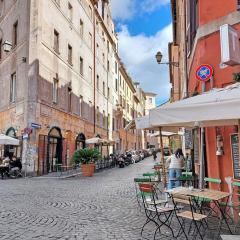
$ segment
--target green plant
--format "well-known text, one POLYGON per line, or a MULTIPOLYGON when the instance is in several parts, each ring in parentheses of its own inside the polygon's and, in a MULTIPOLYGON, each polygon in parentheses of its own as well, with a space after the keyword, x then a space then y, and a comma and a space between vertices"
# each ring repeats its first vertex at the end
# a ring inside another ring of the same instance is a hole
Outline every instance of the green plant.
POLYGON ((240 82, 240 72, 236 73, 233 73, 233 80, 237 82, 240 82))
POLYGON ((74 154, 73 153, 72 162, 75 164, 88 164, 96 162, 101 156, 99 152, 96 148, 86 148, 82 149, 76 150, 74 154))

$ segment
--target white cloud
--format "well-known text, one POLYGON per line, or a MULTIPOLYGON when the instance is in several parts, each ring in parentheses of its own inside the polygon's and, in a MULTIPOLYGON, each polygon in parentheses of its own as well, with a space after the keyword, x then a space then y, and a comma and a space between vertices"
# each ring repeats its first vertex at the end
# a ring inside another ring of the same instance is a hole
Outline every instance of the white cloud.
POLYGON ((170 0, 144 0, 143 2, 142 0, 141 7, 142 11, 147 12, 152 12, 156 10, 157 9, 162 6, 170 3, 170 0))
POLYGON ((170 24, 158 32, 153 36, 148 37, 142 34, 132 36, 129 32, 126 26, 122 26, 121 30, 118 34, 119 42, 119 47, 120 55, 124 63, 127 70, 134 81, 140 81, 142 88, 146 91, 156 92, 161 100, 165 100, 169 98, 170 89, 169 80, 168 65, 158 65, 155 59, 155 55, 157 51, 161 51, 163 55, 163 61, 168 61, 168 43, 172 41, 172 25, 170 24))
POLYGON ((111 2, 113 19, 118 20, 125 20, 133 18, 136 14, 141 14, 153 12, 162 6, 167 4, 170 3, 170 0, 112 0, 111 2))
POLYGON ((124 20, 129 19, 133 17, 135 12, 135 0, 113 0, 111 1, 112 11, 112 15, 115 20, 124 20))

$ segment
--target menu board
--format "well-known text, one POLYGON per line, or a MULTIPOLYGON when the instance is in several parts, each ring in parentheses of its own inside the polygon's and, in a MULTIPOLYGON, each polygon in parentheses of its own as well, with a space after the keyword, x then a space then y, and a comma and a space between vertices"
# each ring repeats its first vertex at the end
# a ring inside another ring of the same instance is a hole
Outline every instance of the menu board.
POLYGON ((185 149, 193 149, 193 137, 192 130, 189 130, 185 129, 185 149))
POLYGON ((194 144, 194 161, 195 163, 199 163, 200 159, 199 146, 200 148, 199 143, 200 139, 199 137, 199 133, 197 129, 196 128, 193 132, 193 136, 194 142, 193 140, 194 144))
POLYGON ((238 134, 232 134, 231 137, 231 148, 233 164, 234 179, 239 179, 240 181, 240 168, 239 151, 239 143, 238 134))

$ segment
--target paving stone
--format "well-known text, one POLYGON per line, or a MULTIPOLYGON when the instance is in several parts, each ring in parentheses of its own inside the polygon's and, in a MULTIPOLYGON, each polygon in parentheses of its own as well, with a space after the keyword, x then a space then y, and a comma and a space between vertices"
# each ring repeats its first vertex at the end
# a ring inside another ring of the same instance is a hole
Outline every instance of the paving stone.
MULTIPOLYGON (((118 168, 107 170, 97 173, 91 178, 85 178, 80 176, 69 179, 48 179, 40 178, 5 180, 0 181, 0 191, 1 195, 0 206, 0 239, 15 240, 77 240, 141 240, 141 228, 146 220, 144 212, 140 212, 135 195, 135 189, 133 178, 142 172, 151 171, 154 161, 150 158, 122 169, 118 168)), ((144 232, 144 238, 153 239, 153 234, 156 226, 148 224, 144 232)), ((166 239, 160 236, 156 239, 166 239)), ((206 240, 213 239, 207 237, 206 240)))

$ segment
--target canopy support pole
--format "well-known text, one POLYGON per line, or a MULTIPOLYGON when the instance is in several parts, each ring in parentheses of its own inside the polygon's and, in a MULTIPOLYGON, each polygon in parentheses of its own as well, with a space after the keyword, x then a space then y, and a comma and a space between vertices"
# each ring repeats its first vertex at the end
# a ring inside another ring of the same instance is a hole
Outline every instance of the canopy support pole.
POLYGON ((204 183, 205 167, 204 151, 204 136, 205 130, 202 126, 202 128, 200 128, 201 134, 201 148, 200 146, 201 152, 200 165, 200 169, 199 184, 199 188, 202 189, 204 188, 204 183))
POLYGON ((160 126, 159 131, 160 141, 161 155, 161 159, 160 163, 162 164, 162 168, 163 182, 165 189, 166 187, 166 173, 165 169, 164 156, 163 140, 162 137, 162 129, 160 126))

